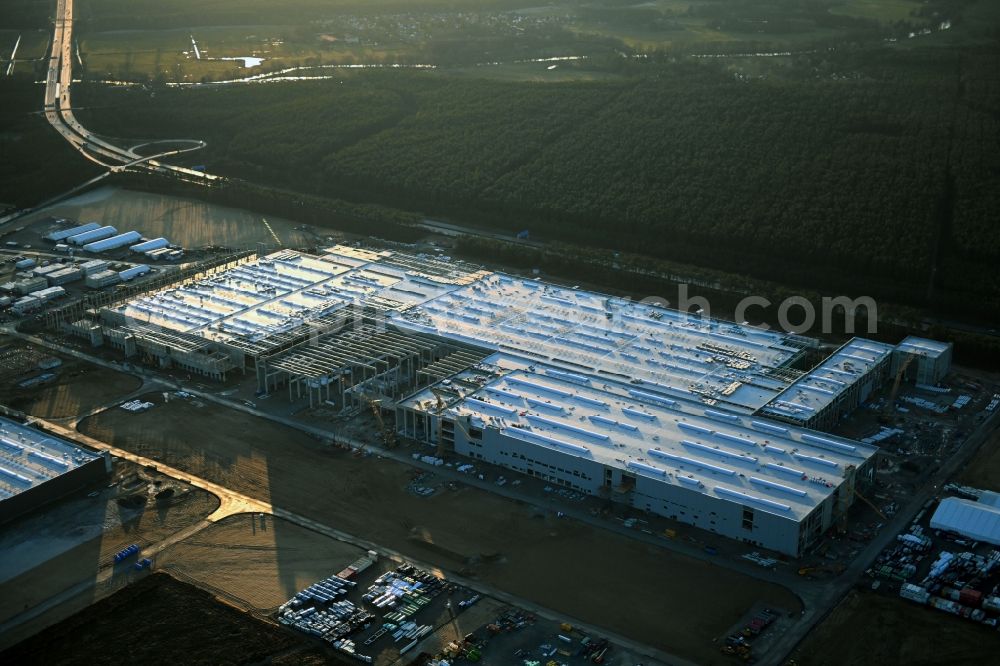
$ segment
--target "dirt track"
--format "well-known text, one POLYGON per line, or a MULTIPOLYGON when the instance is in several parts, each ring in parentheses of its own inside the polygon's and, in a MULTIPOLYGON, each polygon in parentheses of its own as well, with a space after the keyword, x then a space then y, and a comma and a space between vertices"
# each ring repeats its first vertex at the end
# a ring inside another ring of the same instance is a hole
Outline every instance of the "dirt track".
POLYGON ((160 555, 157 561, 157 568, 175 572, 233 596, 261 610, 273 609, 313 582, 340 570, 365 553, 362 549, 324 536, 274 517, 255 514, 239 514, 215 523, 196 535, 177 544, 160 555))
POLYGON ((802 666, 881 665, 938 666, 994 663, 1000 644, 1000 634, 984 626, 900 599, 887 597, 868 592, 852 591, 820 626, 795 651, 794 660, 802 666))
POLYGON ((140 414, 111 409, 84 421, 80 429, 87 434, 313 518, 334 527, 452 571, 458 571, 551 608, 702 663, 721 661, 713 641, 757 601, 798 612, 800 604, 788 590, 572 521, 468 487, 421 499, 404 490, 413 469, 391 461, 356 457, 324 448, 303 433, 227 409, 175 400, 140 414))

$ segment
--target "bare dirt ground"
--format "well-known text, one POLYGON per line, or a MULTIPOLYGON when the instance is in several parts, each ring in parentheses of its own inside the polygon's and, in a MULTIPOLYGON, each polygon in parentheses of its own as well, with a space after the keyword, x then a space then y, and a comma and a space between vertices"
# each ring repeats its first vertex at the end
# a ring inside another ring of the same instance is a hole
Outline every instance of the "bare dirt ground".
POLYGON ((879 665, 897 664, 939 666, 994 663, 1000 644, 1000 634, 984 626, 900 599, 854 590, 838 605, 827 619, 805 639, 793 656, 797 664, 803 666, 879 665))
POLYGON ((0 402, 19 411, 44 418, 60 418, 77 416, 138 389, 141 385, 141 380, 134 376, 70 359, 55 357, 45 351, 24 343, 9 342, 5 345, 0 341, 0 402), (21 387, 18 383, 46 373, 56 375, 47 381, 27 387, 21 387), (48 358, 60 358, 63 364, 51 369, 40 369, 37 363, 48 358))
MULTIPOLYGON (((134 465, 122 464, 116 475, 122 481, 114 488, 101 488, 97 496, 91 497, 84 491, 4 525, 0 537, 0 623, 83 581, 95 578, 100 567, 112 563, 115 552, 134 542, 142 546, 152 544, 205 517, 217 508, 219 500, 210 494, 137 469, 134 465), (174 492, 170 498, 156 500, 154 494, 170 487, 174 492)), ((0 645, 11 644, 12 636, 4 635, 0 645)), ((67 615, 56 612, 48 620, 54 621, 67 615)), ((99 591, 95 588, 89 596, 92 602, 99 591)), ((125 576, 130 563, 120 571, 125 576)))
POLYGON ((295 247, 312 245, 313 237, 296 229, 294 223, 283 219, 266 217, 267 225, 262 216, 248 211, 211 204, 196 200, 108 187, 103 187, 52 206, 28 218, 31 222, 49 216, 70 218, 84 223, 94 221, 113 226, 122 231, 134 229, 149 238, 164 236, 173 243, 188 248, 196 248, 208 245, 243 247, 259 242, 295 247))
POLYGON ((164 551, 155 562, 158 570, 164 569, 236 598, 257 609, 267 611, 274 609, 298 592, 316 581, 339 571, 365 553, 362 549, 333 539, 269 515, 239 514, 225 519, 164 551))
POLYGON ((702 663, 718 662, 720 655, 712 642, 757 601, 798 613, 800 602, 788 590, 601 530, 468 487, 420 499, 405 490, 414 470, 404 465, 375 458, 357 458, 345 452, 325 448, 303 433, 224 408, 174 399, 142 414, 110 409, 85 420, 79 428, 88 435, 179 468, 424 561, 480 580, 558 611, 702 663), (593 572, 585 580, 578 572, 593 572))
POLYGON ((1000 491, 1000 430, 996 430, 983 444, 973 458, 957 476, 956 482, 985 490, 1000 491))
POLYGON ((203 664, 213 666, 254 663, 293 664, 343 664, 326 651, 288 630, 262 621, 214 599, 210 593, 160 573, 149 575, 1 654, 0 664, 50 664, 90 666, 101 664, 141 663, 149 666, 173 664, 203 664))

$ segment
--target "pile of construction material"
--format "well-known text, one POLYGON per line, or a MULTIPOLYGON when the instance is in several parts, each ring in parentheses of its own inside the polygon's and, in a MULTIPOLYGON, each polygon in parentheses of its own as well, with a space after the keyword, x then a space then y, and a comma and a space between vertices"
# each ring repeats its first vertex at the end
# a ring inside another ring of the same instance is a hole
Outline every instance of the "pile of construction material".
POLYGON ((147 402, 136 399, 131 401, 126 402, 121 405, 121 408, 131 412, 139 412, 144 411, 154 406, 153 402, 147 402))
POLYGON ((973 586, 970 582, 981 581, 989 577, 991 573, 1000 563, 1000 552, 994 550, 985 556, 970 552, 954 553, 943 550, 934 562, 928 575, 920 584, 905 584, 901 586, 900 597, 996 628, 1000 622, 1000 596, 997 584, 988 592, 973 586))

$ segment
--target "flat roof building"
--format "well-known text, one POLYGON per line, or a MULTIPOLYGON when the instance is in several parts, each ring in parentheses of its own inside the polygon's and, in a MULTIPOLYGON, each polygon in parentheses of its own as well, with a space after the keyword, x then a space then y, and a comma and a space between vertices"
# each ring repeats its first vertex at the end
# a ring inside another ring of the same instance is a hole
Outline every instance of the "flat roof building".
POLYGON ((110 458, 82 448, 70 442, 7 418, 0 417, 0 523, 5 522, 92 482, 102 479, 110 470, 110 458))
POLYGON ((128 357, 139 353, 216 378, 234 369, 254 368, 261 392, 280 394, 344 414, 375 406, 376 413, 395 412, 397 430, 409 438, 613 500, 790 555, 799 555, 853 505, 856 484, 870 480, 877 448, 812 430, 829 426, 866 399, 889 374, 896 347, 855 337, 807 372, 800 368, 819 343, 812 339, 667 309, 661 306, 500 273, 448 258, 337 246, 314 255, 284 250, 114 305, 101 311, 101 322, 77 327, 81 333, 124 349, 128 357))
POLYGON ((888 377, 894 346, 866 339, 854 338, 793 383, 757 413, 807 427, 824 429, 832 426, 844 416, 868 399, 871 393, 888 377))
POLYGON ((852 504, 854 483, 872 478, 875 449, 858 442, 764 419, 650 394, 630 383, 569 374, 555 367, 531 363, 512 355, 497 354, 433 387, 420 391, 397 405, 397 422, 406 436, 578 490, 607 497, 659 515, 794 556, 800 554, 852 504))

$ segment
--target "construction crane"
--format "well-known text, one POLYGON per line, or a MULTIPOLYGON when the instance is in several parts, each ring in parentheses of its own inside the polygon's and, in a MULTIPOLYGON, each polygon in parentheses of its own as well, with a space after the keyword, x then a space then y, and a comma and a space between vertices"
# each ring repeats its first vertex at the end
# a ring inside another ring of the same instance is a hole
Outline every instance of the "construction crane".
POLYGON ((442 458, 446 452, 444 446, 442 427, 443 418, 442 417, 443 412, 447 405, 440 390, 432 386, 428 388, 436 398, 436 416, 437 414, 436 425, 437 457, 442 458))
POLYGON ((884 406, 882 416, 884 421, 891 416, 900 387, 902 379, 908 367, 916 357, 912 354, 908 354, 901 364, 896 373, 892 388, 884 406))
MULTIPOLYGON (((376 399, 368 398, 368 402, 380 431, 383 445, 387 448, 394 448, 397 444, 394 431, 388 427, 383 418, 380 405, 381 401, 376 399)), ((362 453, 364 446, 358 448, 358 454, 362 453)))
POLYGON ((885 521, 888 521, 888 519, 880 509, 873 503, 865 497, 855 488, 853 492, 855 496, 856 496, 864 502, 875 511, 877 515, 885 521))

